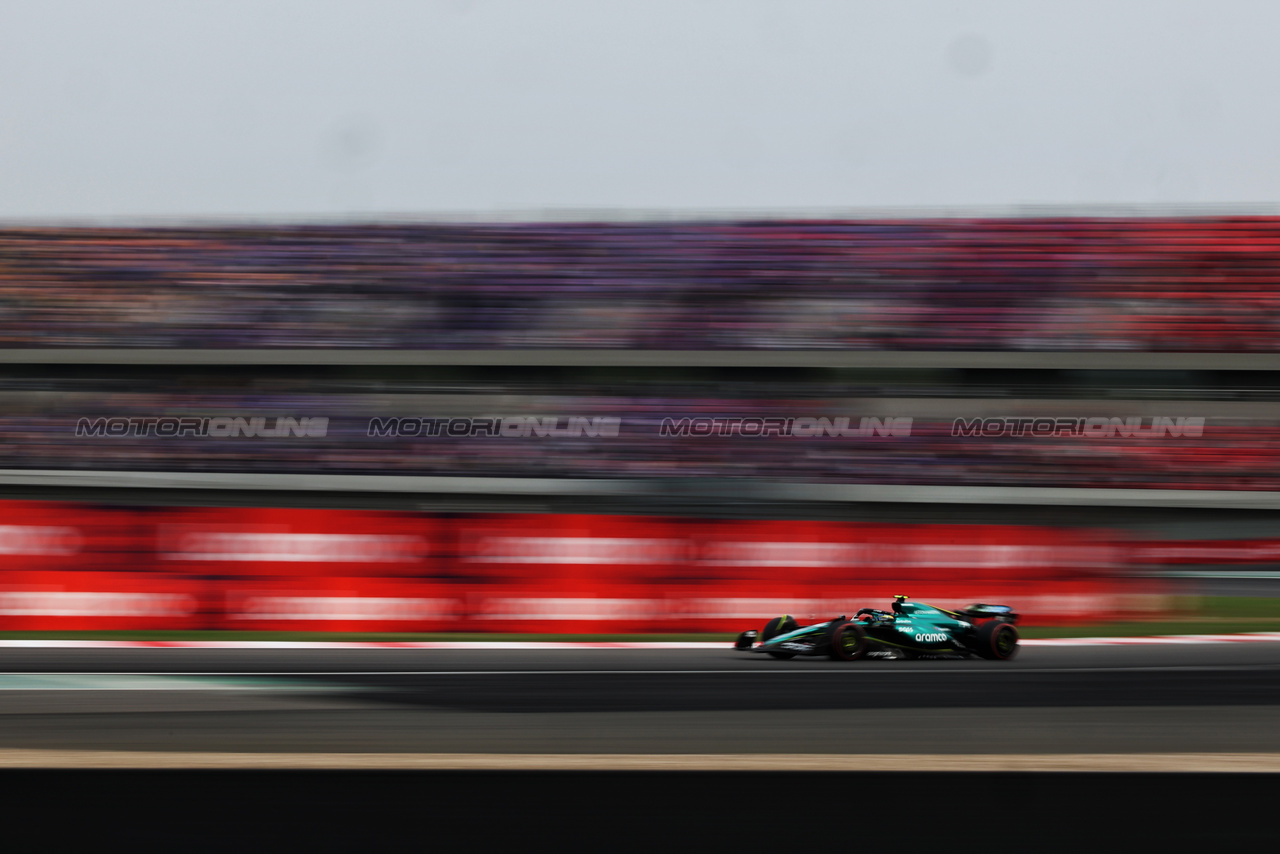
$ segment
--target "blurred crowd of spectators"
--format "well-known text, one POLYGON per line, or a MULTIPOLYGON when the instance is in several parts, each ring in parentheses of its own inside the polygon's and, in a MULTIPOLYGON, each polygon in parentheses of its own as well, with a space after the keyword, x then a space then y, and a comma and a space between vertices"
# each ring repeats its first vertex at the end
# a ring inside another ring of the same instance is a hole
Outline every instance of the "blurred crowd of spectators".
POLYGON ((1280 217, 1184 219, 1092 218, 984 220, 470 224, 204 228, 19 228, 0 231, 0 347, 315 348, 469 349, 520 348, 1280 351, 1280 217))
MULTIPOLYGON (((953 436, 953 420, 941 415, 913 418, 909 436, 662 436, 662 420, 698 417, 851 417, 854 427, 860 423, 855 401, 638 396, 308 394, 190 392, 0 393, 0 468, 160 471, 248 472, 636 479, 756 479, 853 484, 1011 485, 1204 489, 1280 489, 1280 418, 1209 418, 1200 436, 953 436), (253 416, 329 417, 326 437, 76 437, 80 417, 253 416), (494 416, 612 416, 622 419, 617 437, 408 437, 369 436, 370 417, 479 417, 494 416)), ((991 416, 1002 413, 1008 402, 991 401, 991 416)), ((1080 416, 1108 415, 1091 409, 1080 416)))

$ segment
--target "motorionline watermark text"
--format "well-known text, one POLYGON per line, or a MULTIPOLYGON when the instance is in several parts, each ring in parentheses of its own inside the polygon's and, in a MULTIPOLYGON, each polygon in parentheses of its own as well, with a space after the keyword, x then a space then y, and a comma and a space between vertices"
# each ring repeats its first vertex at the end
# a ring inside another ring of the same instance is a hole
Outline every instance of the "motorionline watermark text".
POLYGON ((534 437, 559 438, 617 438, 620 430, 621 416, 514 416, 508 417, 375 417, 368 420, 365 436, 387 438, 444 437, 464 438, 489 437, 524 438, 534 437))
POLYGON ((204 417, 142 416, 78 418, 74 432, 77 437, 106 438, 148 437, 277 438, 323 438, 327 436, 329 417, 208 416, 204 417))
POLYGON ((831 437, 910 437, 913 419, 909 417, 863 417, 855 424, 853 418, 841 416, 836 418, 820 417, 744 417, 740 418, 702 417, 664 418, 659 426, 659 435, 665 437, 751 436, 780 436, 802 438, 831 437))
POLYGON ((1197 438, 1203 435, 1206 417, 1126 417, 1019 417, 976 417, 971 419, 957 418, 952 423, 951 436, 956 437, 1048 437, 1081 436, 1093 438, 1197 438))

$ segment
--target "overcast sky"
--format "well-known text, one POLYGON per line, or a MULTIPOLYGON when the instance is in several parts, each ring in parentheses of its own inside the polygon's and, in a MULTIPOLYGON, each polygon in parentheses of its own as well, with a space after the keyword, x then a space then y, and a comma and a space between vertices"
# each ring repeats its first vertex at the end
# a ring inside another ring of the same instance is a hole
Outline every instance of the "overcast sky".
POLYGON ((1263 2, 874 0, 581 0, 207 0, 0 0, 0 216, 9 221, 57 218, 328 218, 583 209, 718 211, 1122 204, 1271 206, 1280 200, 1280 2, 1263 2))

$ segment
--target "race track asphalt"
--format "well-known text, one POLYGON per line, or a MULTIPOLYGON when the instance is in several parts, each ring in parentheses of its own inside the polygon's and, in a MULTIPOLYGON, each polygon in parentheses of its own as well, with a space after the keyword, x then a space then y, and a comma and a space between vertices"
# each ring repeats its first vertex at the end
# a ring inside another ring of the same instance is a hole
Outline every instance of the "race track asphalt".
POLYGON ((299 754, 999 754, 1280 753, 1280 642, 1025 648, 1016 661, 943 660, 835 662, 815 660, 780 661, 726 650, 428 650, 0 649, 0 751, 138 751, 299 754))

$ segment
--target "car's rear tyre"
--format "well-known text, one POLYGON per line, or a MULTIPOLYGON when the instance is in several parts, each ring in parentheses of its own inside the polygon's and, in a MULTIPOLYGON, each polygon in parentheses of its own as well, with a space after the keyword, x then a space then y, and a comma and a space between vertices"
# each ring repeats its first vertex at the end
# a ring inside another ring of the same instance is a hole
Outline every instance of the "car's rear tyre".
POLYGON ((831 640, 831 658, 835 660, 848 661, 855 661, 860 659, 866 654, 868 646, 865 631, 857 622, 847 622, 838 626, 832 631, 831 640))
POLYGON ((1017 655, 1019 648, 1019 635, 1016 628, 1010 623, 998 621, 992 621, 981 626, 977 635, 977 654, 988 660, 1010 660, 1017 655))
MULTIPOLYGON (((795 630, 800 627, 795 619, 788 615, 772 619, 765 626, 760 635, 760 643, 766 643, 778 636, 795 630)), ((769 651, 768 655, 777 659, 789 660, 796 657, 796 653, 769 651)))

